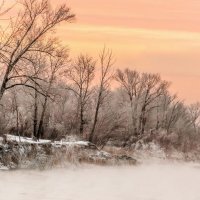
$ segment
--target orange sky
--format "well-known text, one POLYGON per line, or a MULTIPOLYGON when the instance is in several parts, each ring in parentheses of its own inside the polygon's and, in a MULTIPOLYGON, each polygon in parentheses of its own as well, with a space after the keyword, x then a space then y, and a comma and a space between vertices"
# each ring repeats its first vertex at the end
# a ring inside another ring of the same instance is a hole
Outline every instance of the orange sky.
POLYGON ((200 91, 199 93, 200 84, 200 0, 83 0, 52 0, 53 4, 58 3, 67 2, 70 6, 76 15, 76 22, 73 24, 66 24, 59 27, 58 35, 62 38, 62 42, 70 46, 72 56, 76 55, 81 52, 96 55, 103 48, 104 44, 108 47, 112 49, 116 59, 115 68, 123 68, 127 67, 141 71, 160 73, 163 78, 173 82, 171 90, 178 93, 179 97, 185 99, 188 103, 196 101, 200 101, 200 91))

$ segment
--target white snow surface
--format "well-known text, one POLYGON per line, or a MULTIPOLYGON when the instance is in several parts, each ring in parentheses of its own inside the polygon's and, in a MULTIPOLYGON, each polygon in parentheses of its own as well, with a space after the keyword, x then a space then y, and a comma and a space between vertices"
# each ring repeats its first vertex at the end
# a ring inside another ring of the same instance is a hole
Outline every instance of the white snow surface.
POLYGON ((37 199, 46 200, 199 200, 200 198, 199 188, 200 182, 200 164, 160 163, 150 163, 152 164, 139 165, 135 167, 92 167, 87 166, 75 168, 61 169, 46 171, 14 171, 10 172, 0 171, 0 200, 33 200, 37 199))
POLYGON ((21 143, 19 142, 23 143, 36 144, 51 144, 56 146, 57 145, 65 145, 74 146, 72 145, 88 146, 89 144, 89 142, 85 141, 78 141, 66 142, 62 140, 61 141, 57 141, 51 142, 51 140, 47 140, 41 139, 39 141, 35 141, 31 138, 27 137, 21 137, 8 134, 6 136, 8 141, 15 141, 21 143))

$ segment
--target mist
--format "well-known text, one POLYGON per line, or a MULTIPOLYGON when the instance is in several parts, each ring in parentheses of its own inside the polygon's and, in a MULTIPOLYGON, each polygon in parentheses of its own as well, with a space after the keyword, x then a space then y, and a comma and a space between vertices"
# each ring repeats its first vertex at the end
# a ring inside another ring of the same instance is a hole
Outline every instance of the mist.
POLYGON ((57 169, 46 171, 26 171, 0 172, 0 188, 1 200, 33 200, 37 199, 48 200, 100 200, 122 200, 120 199, 129 200, 195 200, 200 199, 199 187, 200 179, 200 165, 194 164, 160 163, 162 164, 146 164, 133 167, 104 167, 86 166, 82 168, 77 167, 68 169, 57 169))

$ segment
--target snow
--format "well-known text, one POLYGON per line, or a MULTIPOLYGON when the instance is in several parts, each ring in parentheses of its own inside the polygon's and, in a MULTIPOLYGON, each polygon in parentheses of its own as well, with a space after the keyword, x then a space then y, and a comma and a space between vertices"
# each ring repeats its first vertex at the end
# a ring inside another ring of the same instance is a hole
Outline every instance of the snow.
POLYGON ((77 145, 82 146, 89 146, 90 143, 86 141, 80 141, 66 142, 62 140, 61 141, 57 141, 51 142, 51 140, 47 140, 41 139, 39 141, 35 141, 31 138, 27 137, 21 137, 8 134, 5 136, 7 137, 7 141, 14 141, 19 143, 22 142, 20 143, 36 144, 52 144, 54 146, 63 146, 61 145, 69 146, 73 146, 77 145))
POLYGON ((34 169, 41 168, 43 169, 52 167, 63 166, 70 163, 73 165, 85 163, 95 164, 116 165, 128 164, 132 165, 137 163, 134 159, 131 160, 128 158, 125 159, 108 153, 104 151, 99 150, 97 146, 87 141, 68 141, 64 140, 51 142, 50 140, 45 140, 35 141, 30 138, 26 137, 21 137, 10 135, 5 135, 8 142, 1 144, 2 152, 8 151, 8 154, 1 153, 2 158, 1 163, 6 166, 10 169, 15 169, 17 168, 22 169, 26 169, 30 168, 34 169), (37 145, 39 144, 49 144, 47 145, 37 145), (37 144, 35 145, 29 145, 31 144, 37 144), (17 144, 19 145, 12 145, 17 144))
POLYGON ((103 151, 98 151, 97 154, 98 156, 102 156, 106 158, 110 158, 111 156, 112 155, 107 152, 103 151))
POLYGON ((56 141, 53 143, 64 145, 70 145, 68 146, 74 145, 87 146, 89 145, 89 142, 85 141, 80 141, 70 142, 56 141))
POLYGON ((1 165, 0 166, 0 170, 4 170, 2 171, 6 170, 5 171, 9 170, 9 168, 5 166, 1 165))
POLYGON ((8 134, 7 133, 6 137, 8 141, 12 141, 24 143, 35 144, 44 144, 51 143, 51 141, 49 140, 44 140, 42 139, 38 141, 35 141, 31 138, 25 137, 21 137, 8 134))

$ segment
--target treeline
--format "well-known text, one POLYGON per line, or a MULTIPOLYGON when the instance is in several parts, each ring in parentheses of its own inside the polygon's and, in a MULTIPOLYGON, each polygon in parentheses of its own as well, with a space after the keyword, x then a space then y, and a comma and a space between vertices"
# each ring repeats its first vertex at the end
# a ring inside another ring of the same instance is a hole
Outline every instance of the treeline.
POLYGON ((23 0, 20 4, 20 10, 15 18, 11 18, 9 25, 5 30, 1 31, 1 38, 0 59, 1 63, 0 106, 0 134, 6 134, 8 133, 23 136, 28 136, 37 139, 44 138, 53 139, 60 139, 68 135, 76 135, 99 145, 104 145, 108 142, 117 142, 124 146, 130 146, 135 144, 139 140, 143 139, 147 141, 157 140, 161 144, 167 146, 171 145, 184 151, 198 147, 199 139, 199 132, 200 104, 197 103, 187 106, 175 95, 170 94, 169 89, 170 83, 162 79, 159 74, 143 73, 130 69, 121 69, 115 70, 113 55, 111 50, 104 48, 100 53, 98 58, 83 54, 74 59, 69 58, 69 50, 60 43, 58 39, 54 37, 55 28, 62 22, 71 22, 75 16, 65 4, 55 9, 51 8, 48 0, 23 0))

